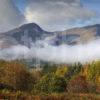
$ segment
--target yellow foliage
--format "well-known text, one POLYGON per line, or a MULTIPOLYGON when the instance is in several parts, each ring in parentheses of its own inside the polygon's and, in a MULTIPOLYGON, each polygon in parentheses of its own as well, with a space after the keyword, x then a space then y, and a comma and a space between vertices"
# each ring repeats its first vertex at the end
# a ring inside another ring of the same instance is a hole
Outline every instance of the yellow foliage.
POLYGON ((88 67, 90 66, 86 65, 85 64, 84 69, 82 72, 82 75, 86 77, 88 76, 88 67))
POLYGON ((96 83, 99 87, 100 85, 100 76, 97 76, 96 79, 96 83))
POLYGON ((68 67, 66 66, 60 66, 59 68, 58 66, 56 73, 54 73, 58 76, 63 77, 67 74, 68 70, 68 67))

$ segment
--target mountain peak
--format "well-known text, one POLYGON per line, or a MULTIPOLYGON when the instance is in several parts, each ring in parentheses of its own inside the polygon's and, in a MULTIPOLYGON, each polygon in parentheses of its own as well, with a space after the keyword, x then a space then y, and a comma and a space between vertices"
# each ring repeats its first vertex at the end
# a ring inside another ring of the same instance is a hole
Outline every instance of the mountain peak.
POLYGON ((43 31, 41 27, 35 23, 27 23, 29 24, 25 24, 20 27, 20 29, 25 30, 26 29, 31 30, 36 29, 42 31, 43 31))
POLYGON ((19 44, 24 45, 28 47, 30 47, 32 43, 36 43, 39 40, 43 40, 44 42, 44 40, 52 45, 56 45, 67 44, 69 45, 80 44, 86 43, 90 41, 95 39, 100 38, 100 24, 90 25, 92 26, 87 26, 79 28, 75 28, 63 31, 55 32, 49 32, 45 31, 39 26, 35 23, 27 23, 29 24, 25 24, 15 29, 5 33, 0 34, 0 38, 2 42, 0 45, 3 45, 3 47, 7 47, 13 45, 19 44))

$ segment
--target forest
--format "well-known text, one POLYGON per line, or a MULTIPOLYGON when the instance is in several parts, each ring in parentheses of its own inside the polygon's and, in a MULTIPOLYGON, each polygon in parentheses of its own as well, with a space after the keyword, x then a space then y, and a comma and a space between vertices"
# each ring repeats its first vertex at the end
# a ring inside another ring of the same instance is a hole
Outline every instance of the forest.
POLYGON ((100 61, 96 61, 89 63, 83 64, 79 63, 71 64, 53 64, 47 63, 43 64, 40 68, 34 68, 36 67, 31 68, 25 64, 19 61, 8 61, 0 60, 0 100, 2 99, 11 100, 79 100, 100 100, 100 61))

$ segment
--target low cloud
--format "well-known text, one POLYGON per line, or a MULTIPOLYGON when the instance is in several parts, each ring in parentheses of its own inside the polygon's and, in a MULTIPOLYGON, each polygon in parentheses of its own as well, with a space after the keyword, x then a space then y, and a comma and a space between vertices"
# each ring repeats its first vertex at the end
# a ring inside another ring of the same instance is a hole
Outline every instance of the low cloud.
POLYGON ((39 59, 45 61, 59 63, 68 63, 83 62, 81 63, 89 62, 95 60, 100 60, 100 39, 96 40, 95 40, 86 44, 83 44, 71 46, 67 45, 54 46, 47 44, 49 43, 42 44, 42 46, 41 46, 34 44, 33 45, 30 49, 24 46, 19 45, 15 46, 12 47, 8 49, 4 49, 0 50, 0 59, 8 60, 23 59, 23 58, 26 59, 30 59, 34 58, 39 59))

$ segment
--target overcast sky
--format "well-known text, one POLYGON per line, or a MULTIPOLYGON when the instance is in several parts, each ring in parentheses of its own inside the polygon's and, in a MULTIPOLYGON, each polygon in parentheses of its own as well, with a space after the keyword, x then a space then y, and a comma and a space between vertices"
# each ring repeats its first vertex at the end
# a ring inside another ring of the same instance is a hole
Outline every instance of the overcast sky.
POLYGON ((0 32, 2 31, 6 31, 18 26, 24 23, 30 23, 34 22, 38 24, 44 29, 49 31, 62 30, 74 27, 88 25, 100 23, 100 0, 0 0, 0 32))

